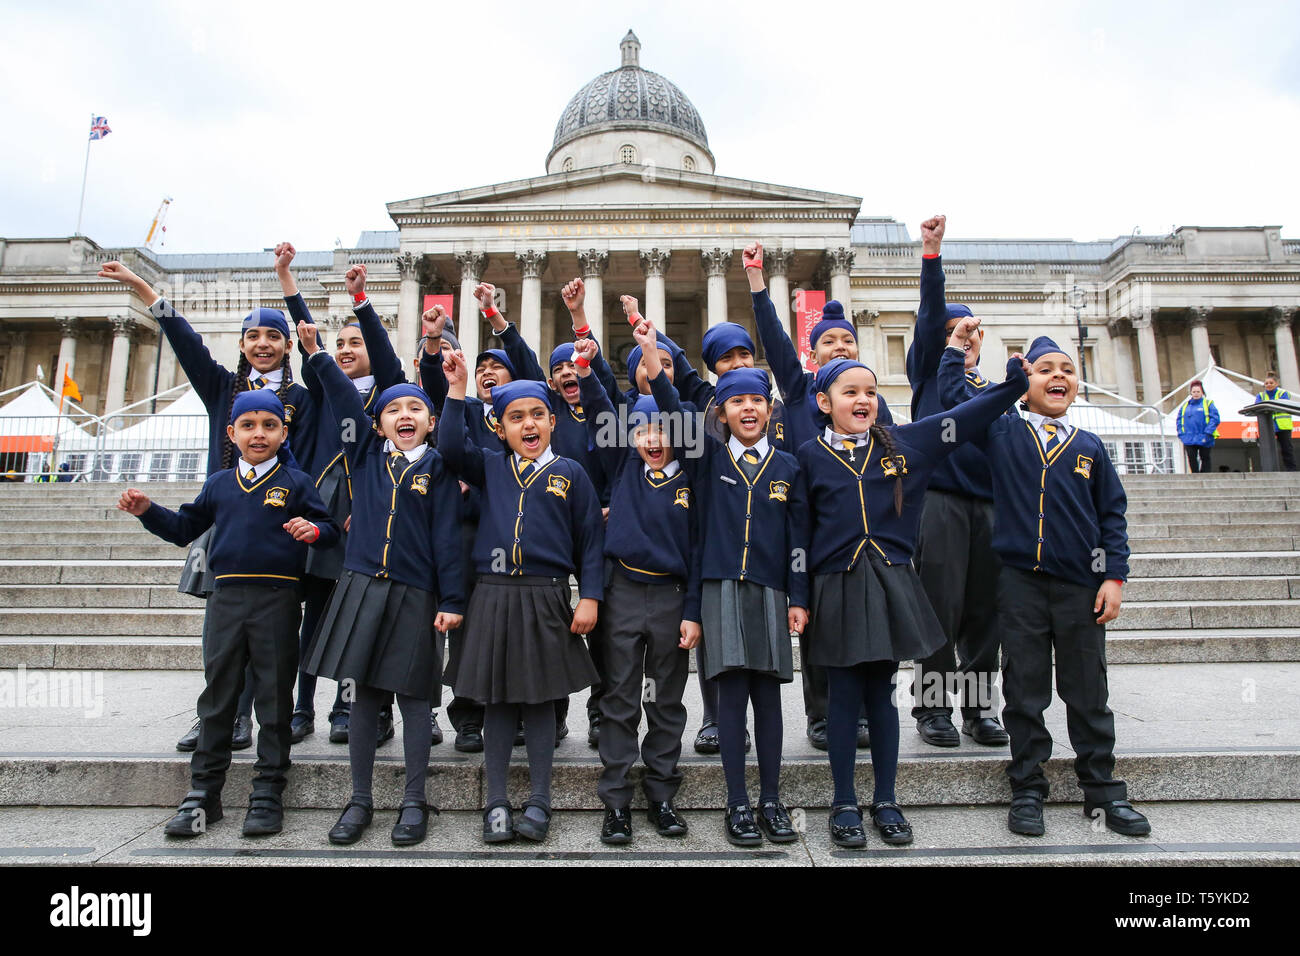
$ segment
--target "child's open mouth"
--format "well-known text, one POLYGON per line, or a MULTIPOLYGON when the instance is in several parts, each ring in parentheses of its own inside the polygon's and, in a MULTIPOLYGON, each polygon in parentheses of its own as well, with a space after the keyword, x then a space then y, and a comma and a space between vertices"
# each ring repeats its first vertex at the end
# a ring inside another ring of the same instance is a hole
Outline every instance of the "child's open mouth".
POLYGON ((529 450, 536 450, 540 443, 540 436, 536 434, 522 436, 522 442, 525 448, 529 450))
POLYGON ((482 380, 481 388, 489 390, 496 386, 497 382, 496 378, 491 375, 485 375, 482 380))
POLYGON ((567 382, 562 385, 562 393, 566 400, 571 402, 577 399, 580 393, 580 385, 576 382, 567 382))
POLYGON ((663 450, 660 448, 646 448, 646 457, 650 459, 651 462, 657 464, 663 457, 663 450))
POLYGON ((758 421, 757 416, 742 416, 740 419, 740 423, 744 428, 749 429, 757 427, 758 421))
POLYGON ((340 367, 347 368, 354 364, 355 360, 353 356, 349 355, 341 355, 338 360, 340 367))
POLYGON ((398 423, 396 431, 399 438, 406 439, 414 438, 416 431, 414 424, 408 422, 398 423))
POLYGON ((1054 384, 1047 387, 1046 392, 1048 396, 1063 398, 1067 395, 1067 389, 1065 385, 1054 384))
POLYGON ((852 412, 854 419, 865 423, 869 417, 868 411, 864 409, 856 409, 852 412))

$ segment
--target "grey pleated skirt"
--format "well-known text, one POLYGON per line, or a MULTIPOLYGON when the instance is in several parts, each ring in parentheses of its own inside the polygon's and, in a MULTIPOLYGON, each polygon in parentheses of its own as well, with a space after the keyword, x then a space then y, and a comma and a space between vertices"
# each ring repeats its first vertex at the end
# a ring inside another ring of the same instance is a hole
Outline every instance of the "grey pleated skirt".
POLYGON ((598 678, 583 638, 570 632, 573 614, 568 579, 480 574, 467 608, 462 654, 455 673, 445 676, 458 695, 483 703, 540 703, 562 699, 595 683, 598 678))
POLYGON ((308 575, 330 580, 338 580, 342 574, 347 535, 343 532, 344 524, 351 511, 351 502, 347 486, 347 479, 343 468, 340 464, 328 470, 316 488, 327 510, 335 520, 341 533, 339 541, 329 549, 308 548, 305 570, 308 575))
POLYGON ((189 546, 178 587, 180 593, 206 598, 215 591, 215 573, 211 568, 209 560, 210 544, 213 529, 209 528, 193 542, 189 546))
POLYGON ((383 690, 436 702, 441 700, 442 640, 433 627, 437 611, 437 596, 426 590, 344 569, 301 665, 305 672, 338 681, 351 680, 383 690))
POLYGON ((911 563, 888 565, 876 553, 868 552, 851 571, 815 575, 812 582, 811 619, 806 647, 809 659, 816 666, 847 667, 866 662, 926 659, 945 643, 945 634, 911 563))
POLYGON ((725 670, 745 669, 773 676, 782 682, 793 681, 793 657, 788 625, 786 592, 745 581, 727 580, 707 580, 703 582, 701 611, 703 636, 697 650, 697 666, 706 678, 713 678, 725 670))

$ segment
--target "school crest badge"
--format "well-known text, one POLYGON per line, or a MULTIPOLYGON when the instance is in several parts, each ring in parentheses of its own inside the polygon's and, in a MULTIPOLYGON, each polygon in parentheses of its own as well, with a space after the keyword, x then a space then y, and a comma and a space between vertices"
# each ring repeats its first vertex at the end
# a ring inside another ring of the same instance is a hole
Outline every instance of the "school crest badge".
POLYGON ((881 464, 883 471, 885 477, 897 477, 908 474, 905 456, 901 455, 881 457, 881 464))
POLYGON ((1077 462, 1073 471, 1086 479, 1090 479, 1090 473, 1093 461, 1090 457, 1079 455, 1077 458, 1077 462))
POLYGON ((564 476, 558 475, 549 476, 546 488, 547 493, 553 494, 567 501, 567 492, 570 486, 570 480, 564 476))
POLYGON ((772 481, 770 484, 769 500, 777 500, 782 502, 786 502, 790 486, 788 482, 784 481, 772 481))
POLYGON ((285 507, 287 504, 289 489, 281 487, 275 487, 267 490, 263 506, 285 507))
POLYGON ((783 422, 776 422, 774 428, 774 440, 780 442, 784 442, 784 431, 783 422))
POLYGON ((688 488, 683 487, 678 489, 675 495, 673 505, 680 506, 688 510, 690 506, 690 492, 688 488))
POLYGON ((285 419, 284 419, 286 426, 290 424, 296 411, 295 406, 286 402, 284 405, 285 411, 285 419))
POLYGON ((428 485, 430 476, 426 474, 421 474, 413 477, 411 484, 411 490, 422 495, 426 495, 428 490, 428 485))

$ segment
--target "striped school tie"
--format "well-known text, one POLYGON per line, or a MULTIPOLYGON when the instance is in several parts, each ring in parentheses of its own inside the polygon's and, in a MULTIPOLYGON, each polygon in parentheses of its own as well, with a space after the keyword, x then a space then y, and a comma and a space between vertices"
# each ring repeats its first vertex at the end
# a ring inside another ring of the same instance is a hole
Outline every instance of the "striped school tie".
POLYGON ((856 441, 849 439, 842 439, 841 444, 843 449, 848 451, 848 457, 850 462, 855 461, 855 455, 854 453, 857 446, 856 441))
POLYGON ((757 465, 760 461, 758 454, 752 449, 748 449, 741 455, 744 461, 752 465, 757 465))
POLYGON ((534 460, 521 457, 518 471, 520 480, 526 480, 533 472, 535 465, 534 460))
POLYGON ((256 476, 256 472, 254 468, 250 468, 244 477, 246 481, 250 482, 254 481, 256 476))
POLYGON ((267 384, 267 380, 263 376, 259 376, 251 380, 250 385, 250 390, 259 390, 264 388, 267 384))
POLYGON ((1058 424, 1051 421, 1044 421, 1042 425, 1043 430, 1048 434, 1049 438, 1045 446, 1045 451, 1050 452, 1056 448, 1061 442, 1061 438, 1058 424))
POLYGON ((650 473, 652 479, 657 480, 661 480, 665 477, 665 473, 660 470, 654 470, 650 473))

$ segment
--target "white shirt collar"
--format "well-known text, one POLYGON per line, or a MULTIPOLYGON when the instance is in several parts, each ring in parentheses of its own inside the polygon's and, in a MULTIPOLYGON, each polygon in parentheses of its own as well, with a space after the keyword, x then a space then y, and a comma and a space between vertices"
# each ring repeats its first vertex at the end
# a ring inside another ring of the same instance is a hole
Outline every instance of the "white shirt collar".
MULTIPOLYGON (((538 458, 534 460, 537 467, 544 467, 552 461, 556 456, 552 448, 548 445, 544 451, 538 458)), ((519 453, 515 452, 514 455, 516 468, 519 467, 522 457, 519 453)))
POLYGON ((869 433, 865 433, 858 435, 846 435, 834 432, 832 428, 828 426, 824 432, 824 441, 834 449, 839 450, 844 447, 842 443, 845 440, 853 441, 856 447, 861 447, 867 443, 869 433))
MULTIPOLYGON (((670 478, 676 474, 680 469, 681 465, 679 460, 673 458, 664 468, 660 469, 664 474, 665 478, 670 478)), ((655 470, 650 465, 643 463, 643 472, 647 477, 655 470)))
POLYGON ((1045 422, 1054 422, 1058 427, 1058 432, 1062 441, 1069 437, 1072 427, 1068 422, 1068 413, 1057 418, 1051 418, 1029 410, 1025 410, 1024 415, 1045 443, 1050 437, 1042 427, 1045 422))
POLYGON ((395 451, 401 451, 401 453, 409 462, 414 463, 422 459, 429 449, 427 444, 418 445, 411 449, 403 451, 397 448, 391 439, 385 439, 383 450, 385 454, 390 454, 395 451))
POLYGON ((255 476, 254 480, 261 479, 267 473, 275 467, 278 462, 278 457, 273 457, 257 465, 253 465, 245 460, 241 456, 238 461, 239 474, 244 477, 250 468, 254 469, 255 476))
MULTIPOLYGON (((744 452, 748 450, 734 435, 729 438, 727 446, 734 460, 739 461, 744 452)), ((751 447, 759 456, 760 460, 766 458, 769 448, 769 443, 767 437, 763 436, 751 447)))
POLYGON ((278 389, 282 382, 283 378, 283 367, 277 367, 265 373, 259 373, 254 369, 250 371, 248 378, 250 385, 258 378, 265 378, 268 384, 278 389))
POLYGON ((358 392, 363 394, 370 389, 374 387, 376 378, 372 375, 360 376, 351 380, 358 392))

